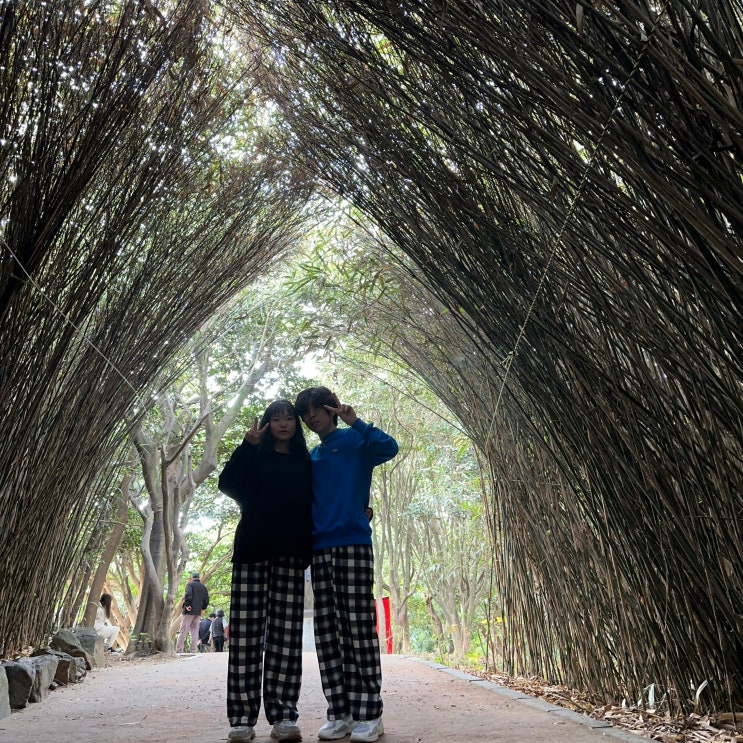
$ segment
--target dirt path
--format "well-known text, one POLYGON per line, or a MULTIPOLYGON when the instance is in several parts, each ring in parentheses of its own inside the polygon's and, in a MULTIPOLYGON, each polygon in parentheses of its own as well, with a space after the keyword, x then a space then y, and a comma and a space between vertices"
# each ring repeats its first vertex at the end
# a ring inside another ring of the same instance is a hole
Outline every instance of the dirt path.
MULTIPOLYGON (((150 743, 173 740, 182 743, 205 743, 226 741, 228 730, 225 708, 227 653, 213 653, 168 659, 135 661, 109 658, 107 667, 92 671, 82 683, 54 690, 44 702, 31 705, 0 721, 0 742, 5 743, 150 743)), ((588 743, 642 740, 636 736, 610 728, 600 727, 601 723, 494 685, 429 664, 399 656, 383 656, 385 733, 381 743, 434 743, 447 739, 507 743, 545 741, 552 743, 588 743)), ((325 704, 320 685, 316 654, 305 652, 299 723, 306 741, 317 741, 316 732, 325 719, 325 704)), ((269 724, 262 717, 256 728, 256 743, 271 743, 269 724)))

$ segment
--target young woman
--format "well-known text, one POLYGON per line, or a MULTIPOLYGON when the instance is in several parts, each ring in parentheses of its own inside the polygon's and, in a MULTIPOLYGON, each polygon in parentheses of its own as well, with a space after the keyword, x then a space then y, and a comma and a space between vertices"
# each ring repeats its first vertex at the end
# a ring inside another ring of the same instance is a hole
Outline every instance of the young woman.
POLYGON ((104 645, 105 649, 112 652, 119 633, 119 627, 111 623, 111 609, 113 598, 111 594, 105 593, 100 596, 100 603, 96 611, 96 616, 94 624, 94 628, 99 635, 104 638, 104 645))
POLYGON ((311 465, 304 436, 292 403, 279 399, 268 406, 259 424, 257 420, 220 474, 219 489, 240 504, 242 516, 235 533, 230 611, 227 710, 231 729, 228 740, 241 743, 252 740, 260 708, 262 680, 265 715, 273 727, 271 735, 281 741, 301 740, 301 732, 296 723, 302 671, 302 642, 305 572, 312 556, 312 508, 311 465))

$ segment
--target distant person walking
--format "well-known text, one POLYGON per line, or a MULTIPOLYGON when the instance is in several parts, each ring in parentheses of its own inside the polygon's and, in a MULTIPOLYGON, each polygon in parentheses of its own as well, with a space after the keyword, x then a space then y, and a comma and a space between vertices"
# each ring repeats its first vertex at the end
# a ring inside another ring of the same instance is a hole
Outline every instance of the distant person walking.
POLYGON ((113 652, 113 647, 118 637, 119 631, 119 627, 111 622, 111 610, 113 599, 111 594, 105 593, 101 595, 99 605, 96 611, 96 617, 94 623, 94 628, 98 635, 102 637, 104 641, 104 648, 109 651, 113 652))
POLYGON ((199 572, 192 572, 186 587, 182 607, 181 623, 176 645, 176 653, 183 653, 187 634, 191 636, 190 652, 196 652, 198 641, 198 631, 202 612, 209 606, 209 596, 207 588, 200 580, 199 572))
POLYGON ((211 648, 211 638, 212 622, 215 617, 216 619, 216 615, 213 611, 209 616, 202 619, 199 624, 199 643, 198 648, 199 652, 209 652, 211 648))
POLYGON ((301 741, 297 706, 301 685, 305 571, 311 558, 312 501, 310 461, 303 433, 292 404, 284 399, 269 404, 262 417, 246 434, 219 477, 219 489, 240 504, 241 518, 235 533, 229 625, 229 651, 227 693, 227 709, 230 726, 229 741, 244 743, 253 739, 261 703, 261 682, 266 717, 273 727, 271 735, 281 741, 301 741))
POLYGON ((226 635, 225 635, 224 612, 222 609, 218 609, 212 624, 211 629, 214 646, 216 652, 223 652, 225 644, 226 635))
POLYGON ((311 575, 315 600, 314 629, 323 690, 328 703, 327 721, 318 732, 320 740, 337 740, 349 734, 351 743, 374 743, 383 733, 381 687, 381 665, 373 590, 374 563, 368 510, 373 469, 397 455, 399 445, 391 436, 358 418, 352 406, 340 403, 336 395, 325 386, 303 390, 296 399, 296 409, 305 425, 320 437, 320 444, 311 450, 313 494, 313 554, 311 575), (349 428, 337 428, 338 416, 349 428))

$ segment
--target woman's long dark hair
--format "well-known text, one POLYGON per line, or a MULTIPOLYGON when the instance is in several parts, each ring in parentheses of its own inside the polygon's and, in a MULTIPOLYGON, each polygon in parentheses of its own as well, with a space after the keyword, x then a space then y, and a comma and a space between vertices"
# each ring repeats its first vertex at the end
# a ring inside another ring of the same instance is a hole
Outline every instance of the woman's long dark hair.
MULTIPOLYGON (((261 428, 269 422, 273 416, 283 413, 291 414, 296 420, 296 428, 294 436, 290 441, 290 453, 294 455, 305 456, 309 456, 307 447, 300 421, 295 409, 291 402, 284 399, 280 399, 271 403, 266 409, 260 421, 259 428, 261 428)), ((273 451, 275 447, 275 440, 273 436, 269 425, 264 434, 259 445, 259 450, 264 451, 273 451)))
POLYGON ((100 596, 100 605, 104 608, 107 619, 111 617, 111 609, 113 597, 111 594, 105 593, 100 596))

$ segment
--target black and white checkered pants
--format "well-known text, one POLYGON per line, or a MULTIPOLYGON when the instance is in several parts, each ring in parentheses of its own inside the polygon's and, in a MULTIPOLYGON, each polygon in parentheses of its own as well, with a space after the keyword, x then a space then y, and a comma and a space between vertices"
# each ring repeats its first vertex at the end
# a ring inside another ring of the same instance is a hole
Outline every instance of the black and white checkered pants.
POLYGON ((350 713, 355 720, 368 720, 377 718, 382 714, 380 653, 377 633, 373 585, 373 553, 371 545, 352 545, 325 549, 314 552, 312 566, 312 581, 315 605, 314 622, 315 640, 323 689, 328 705, 328 720, 350 713))
POLYGON ((298 719, 297 702, 300 694, 302 670, 302 643, 305 573, 302 558, 282 557, 266 562, 233 565, 229 623, 229 651, 227 689, 227 713, 231 726, 256 724, 261 705, 261 679, 263 683, 263 699, 266 717, 271 724, 284 720, 298 719))

